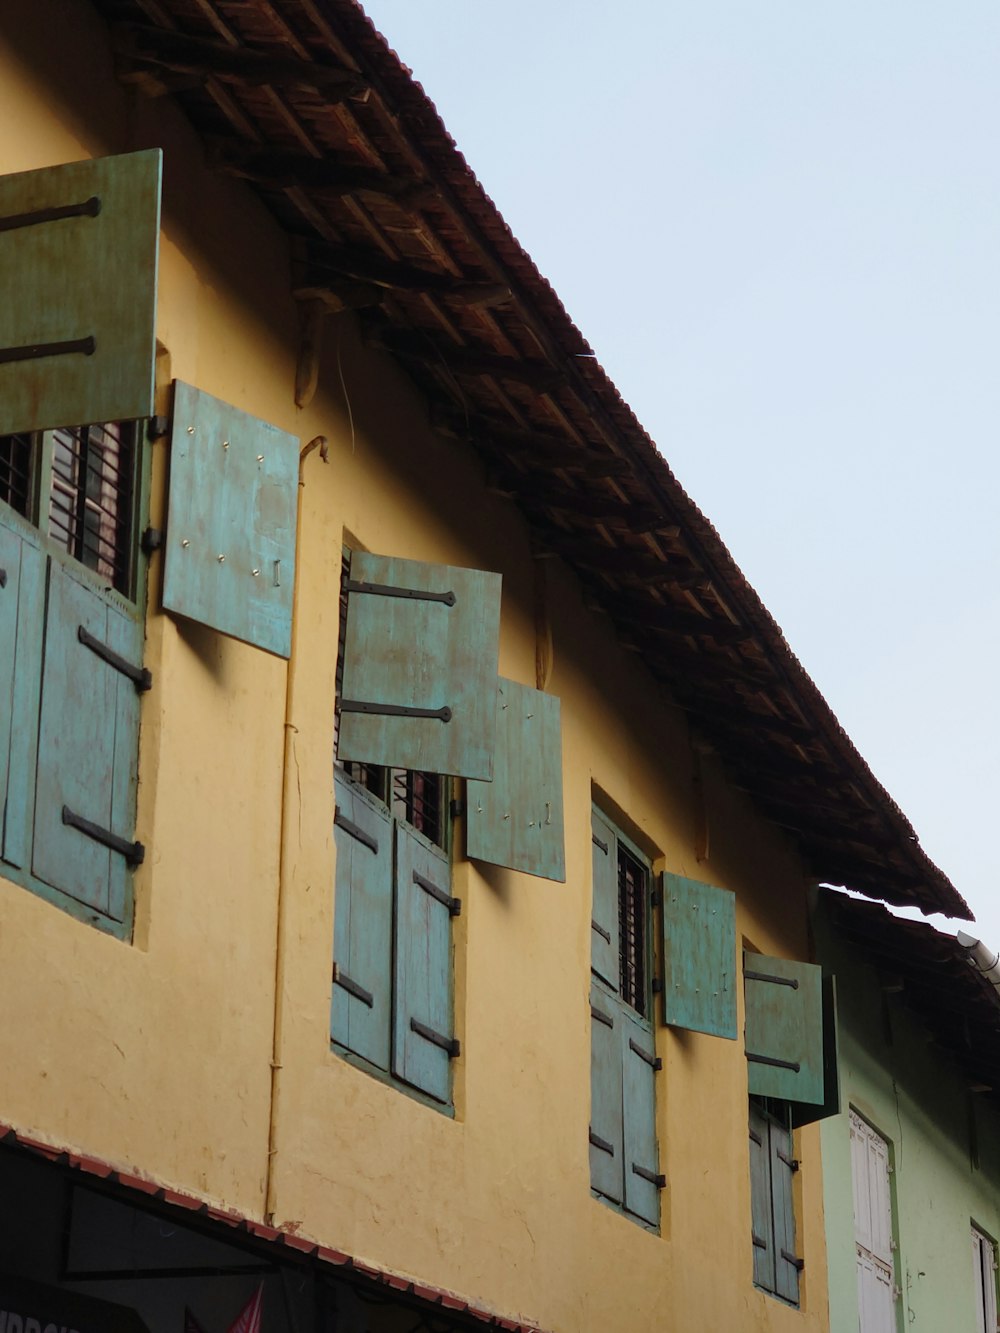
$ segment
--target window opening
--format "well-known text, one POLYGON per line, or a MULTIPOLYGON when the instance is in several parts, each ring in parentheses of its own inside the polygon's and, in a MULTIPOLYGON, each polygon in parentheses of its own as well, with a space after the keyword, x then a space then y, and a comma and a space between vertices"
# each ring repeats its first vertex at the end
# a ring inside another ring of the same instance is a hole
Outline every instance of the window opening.
POLYGON ((28 517, 31 503, 33 460, 33 437, 29 434, 17 434, 0 437, 0 499, 24 517, 28 517))
POLYGON ((645 867, 619 843, 618 854, 618 885, 620 992, 625 1001, 641 1016, 646 1016, 646 976, 647 872, 645 867))
POLYGON ((52 476, 49 509, 49 535, 64 549, 125 594, 130 589, 133 485, 136 423, 111 423, 104 425, 61 428, 53 432, 52 476))

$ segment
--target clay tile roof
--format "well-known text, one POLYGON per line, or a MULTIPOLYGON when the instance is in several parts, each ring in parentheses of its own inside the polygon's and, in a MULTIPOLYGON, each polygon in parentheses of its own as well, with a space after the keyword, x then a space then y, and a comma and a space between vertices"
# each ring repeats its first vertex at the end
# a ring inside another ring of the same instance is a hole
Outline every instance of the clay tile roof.
POLYGON ((353 310, 367 341, 396 358, 425 393, 434 425, 481 455, 492 487, 511 497, 527 517, 538 554, 560 557, 575 570, 591 603, 610 617, 622 642, 634 648, 763 813, 797 842, 808 875, 892 902, 968 919, 969 908, 946 876, 922 851, 912 827, 864 762, 712 526, 687 494, 471 171, 425 93, 353 0, 93 0, 111 24, 119 78, 155 94, 173 93, 202 137, 215 169, 247 180, 291 238, 295 291, 311 310, 353 310))

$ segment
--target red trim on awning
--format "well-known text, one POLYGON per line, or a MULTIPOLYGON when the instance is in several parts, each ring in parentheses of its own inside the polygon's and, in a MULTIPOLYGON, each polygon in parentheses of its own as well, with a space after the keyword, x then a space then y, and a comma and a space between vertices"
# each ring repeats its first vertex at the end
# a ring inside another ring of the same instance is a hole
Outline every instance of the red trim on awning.
POLYGON ((126 1190, 175 1208, 197 1213, 232 1229, 244 1231, 256 1239, 288 1250, 296 1255, 309 1257, 333 1268, 347 1269, 373 1282, 459 1314, 467 1315, 506 1333, 544 1333, 538 1324, 503 1317, 456 1294, 371 1265, 345 1253, 322 1245, 302 1235, 272 1227, 230 1209, 210 1204, 207 1200, 169 1187, 145 1175, 124 1170, 98 1158, 46 1143, 0 1122, 0 1144, 16 1147, 99 1180, 120 1185, 126 1190))

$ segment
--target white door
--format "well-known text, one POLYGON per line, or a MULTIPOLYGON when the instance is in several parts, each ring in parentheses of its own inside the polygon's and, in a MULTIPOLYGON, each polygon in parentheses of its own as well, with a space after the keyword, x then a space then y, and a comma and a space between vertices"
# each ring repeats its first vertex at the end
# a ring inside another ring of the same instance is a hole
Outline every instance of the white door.
POLYGON ((859 1319, 859 1333, 896 1333, 892 1240, 892 1219, 888 1144, 866 1123, 851 1110, 850 1115, 851 1150, 859 1319))
POLYGON ((977 1315, 977 1333, 996 1333, 997 1325, 996 1261, 994 1243, 987 1237, 973 1226, 972 1231, 973 1261, 973 1275, 977 1315))

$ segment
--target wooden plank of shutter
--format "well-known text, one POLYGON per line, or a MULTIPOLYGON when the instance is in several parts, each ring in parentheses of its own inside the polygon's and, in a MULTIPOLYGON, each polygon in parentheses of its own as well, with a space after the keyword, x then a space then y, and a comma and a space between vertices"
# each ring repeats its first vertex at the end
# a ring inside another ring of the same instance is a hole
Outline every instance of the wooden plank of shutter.
POLYGON ((744 953, 745 1008, 745 1047, 748 1066, 749 1094, 822 1105, 824 1095, 822 996, 821 970, 818 966, 791 960, 744 953))
POLYGON ((351 559, 338 748, 340 759, 491 780, 496 734, 496 698, 501 578, 498 574, 354 552, 351 559))
POLYGON ((670 873, 663 874, 664 979, 664 1016, 667 1024, 732 1039, 737 1038, 735 893, 670 873))
POLYGON ((335 819, 336 877, 333 960, 334 966, 330 1019, 331 1039, 388 1072, 390 1060, 392 947, 393 943, 393 838, 391 817, 382 805, 338 773, 335 780, 337 810, 335 819))
POLYGON ((453 1031, 452 992, 452 915, 447 904, 450 899, 450 865, 445 853, 407 825, 396 823, 396 883, 395 992, 393 1006, 393 1074, 444 1104, 451 1100, 451 1060, 460 1053, 453 1031), (434 886, 439 893, 428 892, 422 881, 434 886))
POLYGON ((749 1107, 749 1146, 751 1213, 751 1237, 753 1256, 753 1281, 760 1287, 773 1292, 775 1288, 775 1261, 774 1232, 771 1208, 770 1126, 767 1116, 752 1100, 749 1107))
POLYGON ((134 829, 140 699, 134 682, 79 640, 81 626, 119 657, 141 667, 142 626, 110 593, 96 588, 53 558, 50 565, 38 748, 38 772, 31 869, 39 879, 114 921, 123 921, 129 903, 129 869, 141 859, 142 847, 130 842, 134 829), (84 824, 107 836, 85 831, 84 824))
POLYGON ((151 416, 153 411, 156 298, 160 202, 161 150, 154 149, 0 177, 0 389, 0 434, 151 416))
POLYGON ((823 1101, 815 1105, 799 1102, 791 1103, 792 1127, 796 1128, 818 1120, 838 1115, 841 1108, 839 1069, 839 1043, 837 1009, 836 977, 831 975, 822 977, 823 1073, 823 1101))
POLYGON ((469 781, 467 795, 467 850, 469 857, 565 883, 565 866, 560 701, 556 697, 501 677, 497 683, 496 742, 492 782, 469 781))
POLYGON ((621 1003, 596 984, 591 985, 591 1101, 589 1131, 590 1180, 592 1189, 615 1203, 623 1203, 624 1165, 622 1037, 624 1025, 621 1003))
POLYGON ((298 438, 182 382, 175 382, 171 444, 170 477, 170 517, 167 529, 163 607, 226 634, 287 659, 290 653, 292 600, 295 566, 299 447, 298 438))
POLYGON ((0 861, 22 868, 28 860, 33 809, 44 620, 45 561, 36 532, 0 504, 0 651, 0 861))
POLYGON ((620 982, 617 836, 613 827, 596 807, 592 811, 592 884, 591 927, 591 969, 617 992, 620 982))
POLYGON ((659 1221, 659 1192, 665 1182, 659 1171, 655 1111, 655 1069, 657 1065, 653 1035, 647 1026, 623 1007, 621 1024, 623 1081, 624 1201, 627 1210, 655 1227, 659 1221))
POLYGON ((775 1293, 794 1304, 799 1303, 799 1271, 803 1265, 795 1249, 795 1224, 793 1198, 793 1155, 792 1134, 772 1118, 769 1125, 770 1141, 771 1196, 774 1230, 775 1293))

